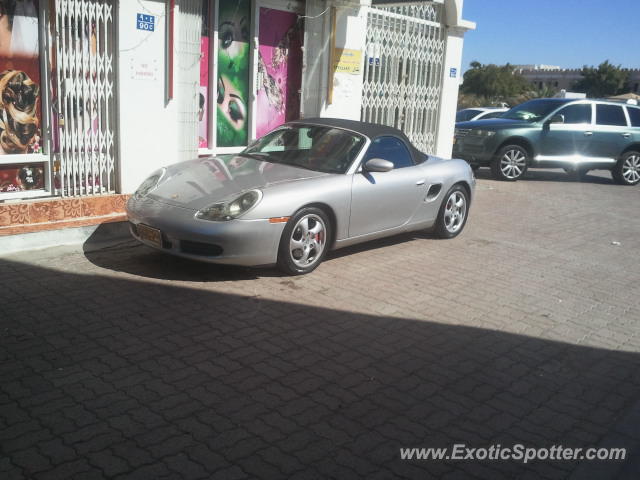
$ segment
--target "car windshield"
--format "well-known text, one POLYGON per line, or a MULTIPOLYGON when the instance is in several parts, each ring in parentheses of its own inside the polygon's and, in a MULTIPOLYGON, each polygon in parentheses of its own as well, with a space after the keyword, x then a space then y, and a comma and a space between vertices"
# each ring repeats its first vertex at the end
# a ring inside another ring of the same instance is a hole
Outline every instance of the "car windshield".
POLYGON ((468 121, 475 117, 477 115, 482 112, 481 110, 473 109, 464 109, 466 110, 461 110, 457 112, 456 117, 456 122, 468 121))
POLYGON ((365 140, 363 136, 341 129, 324 126, 300 125, 295 124, 283 127, 269 133, 244 150, 243 154, 267 162, 284 164, 327 173, 345 173, 364 145, 365 140))
POLYGON ((501 111, 497 111, 495 112, 491 112, 486 114, 481 117, 481 119, 489 119, 502 117, 503 114, 507 112, 501 111))
POLYGON ((511 109, 501 115, 501 118, 505 118, 515 120, 523 120, 531 123, 539 121, 557 108, 562 104, 555 100, 536 99, 526 102, 511 109))

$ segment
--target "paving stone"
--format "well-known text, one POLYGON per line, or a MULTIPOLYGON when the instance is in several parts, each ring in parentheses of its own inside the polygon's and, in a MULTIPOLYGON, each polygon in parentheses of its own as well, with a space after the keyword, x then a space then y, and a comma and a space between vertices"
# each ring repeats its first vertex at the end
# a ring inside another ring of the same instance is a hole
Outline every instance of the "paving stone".
POLYGON ((637 189, 617 188, 603 173, 590 174, 585 183, 569 182, 561 172, 530 172, 531 179, 513 183, 493 182, 480 170, 476 196, 465 232, 452 241, 438 241, 429 233, 417 232, 336 251, 310 276, 287 278, 274 270, 219 267, 165 256, 131 242, 93 253, 65 247, 0 257, 0 379, 0 478, 53 479, 290 478, 477 478, 578 478, 614 472, 622 479, 637 474, 640 385, 640 264, 629 254, 640 249, 640 223, 628 220, 637 217, 637 189), (620 464, 552 462, 401 461, 399 448, 450 447, 457 442, 476 448, 493 444, 547 447, 557 444, 586 447, 602 444, 629 448, 629 458, 620 464))

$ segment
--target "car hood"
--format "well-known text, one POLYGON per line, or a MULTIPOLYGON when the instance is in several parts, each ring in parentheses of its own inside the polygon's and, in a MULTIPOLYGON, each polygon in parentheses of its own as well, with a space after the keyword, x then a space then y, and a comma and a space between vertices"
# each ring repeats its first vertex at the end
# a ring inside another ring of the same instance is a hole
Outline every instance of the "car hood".
POLYGON ((491 119, 478 120, 474 121, 460 122, 456 123, 456 128, 465 129, 498 129, 520 127, 531 124, 522 120, 518 120, 498 118, 493 118, 491 119))
POLYGON ((209 157, 180 163, 169 167, 160 183, 148 196, 155 200, 172 205, 193 210, 199 210, 221 201, 230 200, 245 191, 253 189, 265 189, 272 185, 287 182, 294 182, 330 174, 279 164, 256 160, 241 156, 235 156, 228 158, 209 157))

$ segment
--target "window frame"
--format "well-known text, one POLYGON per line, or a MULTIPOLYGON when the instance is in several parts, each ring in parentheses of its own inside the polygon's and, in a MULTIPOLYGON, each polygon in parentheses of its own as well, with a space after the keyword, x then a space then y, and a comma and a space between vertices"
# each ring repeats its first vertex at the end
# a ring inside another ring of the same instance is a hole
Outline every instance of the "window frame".
POLYGON ((627 114, 628 119, 630 128, 640 128, 640 106, 633 106, 625 105, 625 109, 627 114), (634 125, 631 115, 632 110, 633 111, 637 112, 638 118, 638 124, 634 125))
MULTIPOLYGON (((360 165, 356 172, 362 171, 364 164, 367 160, 368 154, 369 149, 373 146, 376 140, 384 138, 391 138, 395 139, 401 143, 408 153, 411 164, 403 167, 396 168, 394 163, 394 170, 398 170, 406 168, 414 167, 421 163, 417 163, 411 150, 407 145, 405 140, 397 135, 391 134, 383 134, 385 135, 380 135, 370 140, 370 144, 366 145, 366 149, 363 154, 362 158, 360 161, 360 165)), ((380 158, 378 157, 371 157, 374 158, 380 158)))
POLYGON ((629 128, 630 124, 628 115, 625 108, 624 109, 625 105, 621 104, 600 103, 596 103, 594 112, 595 116, 594 120, 594 124, 596 127, 615 128, 619 129, 622 128, 629 128), (625 125, 603 124, 598 123, 598 107, 602 107, 611 107, 620 109, 625 120, 625 125))
POLYGON ((560 109, 555 112, 552 116, 559 115, 563 115, 562 111, 568 108, 585 105, 590 108, 590 118, 589 122, 575 123, 570 123, 564 122, 563 125, 593 125, 595 122, 595 115, 594 104, 591 102, 577 102, 575 103, 570 103, 561 107, 560 109))
POLYGON ((50 52, 51 42, 49 41, 48 30, 50 19, 49 2, 41 0, 38 3, 38 36, 40 76, 39 80, 40 92, 39 107, 41 111, 40 139, 42 148, 41 153, 21 154, 9 154, 0 156, 0 166, 12 165, 29 166, 39 166, 43 167, 44 183, 43 189, 8 192, 0 192, 0 203, 9 200, 25 200, 33 198, 57 196, 54 186, 54 156, 52 152, 52 126, 50 122, 50 115, 55 114, 50 96, 51 85, 50 70, 50 52))

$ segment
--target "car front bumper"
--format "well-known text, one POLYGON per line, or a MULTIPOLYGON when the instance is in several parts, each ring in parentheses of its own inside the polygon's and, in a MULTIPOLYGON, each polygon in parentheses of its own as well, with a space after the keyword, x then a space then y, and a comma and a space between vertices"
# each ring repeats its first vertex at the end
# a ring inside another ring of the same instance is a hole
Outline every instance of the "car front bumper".
POLYGON ((131 233, 137 240, 144 244, 169 254, 211 263, 251 266, 270 265, 276 263, 279 242, 286 223, 270 223, 269 219, 249 220, 238 219, 221 222, 216 222, 196 219, 194 210, 167 204, 147 198, 131 197, 127 204, 127 210, 131 233), (156 243, 140 236, 141 224, 161 231, 161 242, 156 243))
POLYGON ((488 137, 466 134, 468 135, 456 135, 453 147, 453 157, 458 158, 462 158, 471 164, 484 165, 490 164, 498 147, 498 142, 497 135, 492 137, 488 137))

